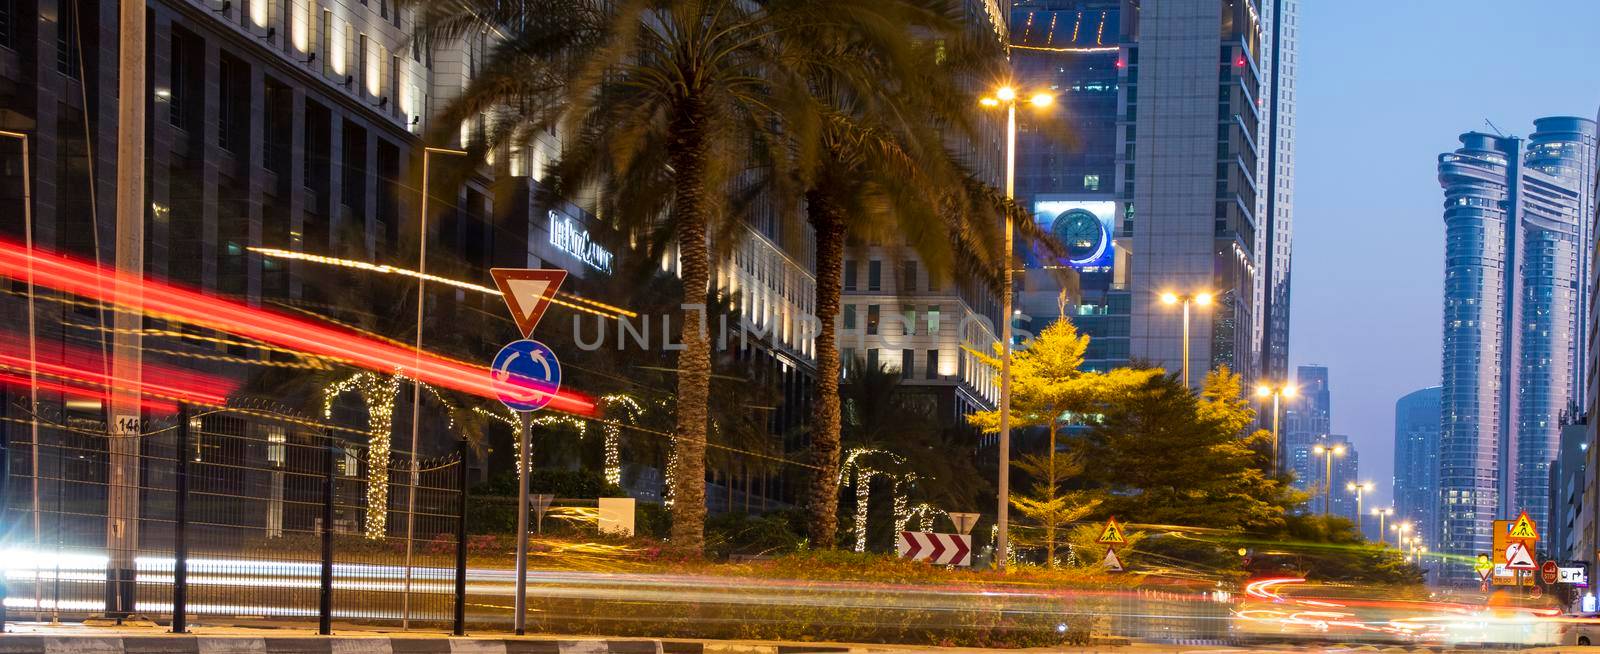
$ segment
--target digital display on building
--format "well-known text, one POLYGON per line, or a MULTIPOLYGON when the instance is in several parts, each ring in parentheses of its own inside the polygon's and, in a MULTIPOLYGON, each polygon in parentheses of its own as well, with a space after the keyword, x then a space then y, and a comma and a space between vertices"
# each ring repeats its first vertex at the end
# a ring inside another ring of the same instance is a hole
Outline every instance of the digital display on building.
POLYGON ((1057 263, 1071 266, 1081 271, 1109 270, 1114 260, 1114 220, 1116 205, 1115 201, 1052 199, 1037 199, 1033 208, 1037 223, 1057 238, 1067 249, 1069 257, 1057 263))

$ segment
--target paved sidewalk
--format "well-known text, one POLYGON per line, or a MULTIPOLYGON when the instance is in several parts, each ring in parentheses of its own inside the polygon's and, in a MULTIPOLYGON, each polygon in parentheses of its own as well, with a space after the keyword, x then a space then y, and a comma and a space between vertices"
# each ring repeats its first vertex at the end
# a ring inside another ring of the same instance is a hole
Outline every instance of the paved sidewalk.
MULTIPOLYGON (((918 647, 837 643, 791 643, 622 638, 540 635, 520 637, 491 633, 480 636, 453 637, 435 633, 403 633, 336 629, 333 636, 319 636, 311 629, 287 628, 193 627, 193 634, 174 635, 164 627, 95 627, 74 623, 59 624, 12 622, 0 640, 0 654, 442 654, 892 654, 918 652, 957 654, 990 651, 971 648, 918 647)), ((1225 648, 1138 644, 1125 646, 1077 648, 1041 648, 1006 651, 1138 654, 1217 652, 1225 648)))

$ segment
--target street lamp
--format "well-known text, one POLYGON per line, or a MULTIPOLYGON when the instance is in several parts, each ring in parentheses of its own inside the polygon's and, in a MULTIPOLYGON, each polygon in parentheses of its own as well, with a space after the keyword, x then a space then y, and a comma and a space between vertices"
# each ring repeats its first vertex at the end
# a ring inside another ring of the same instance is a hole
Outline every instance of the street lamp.
MULTIPOLYGON (((1013 253, 1013 223, 1008 213, 1005 219, 1003 252, 1000 260, 1004 263, 1001 338, 1002 342, 999 435, 997 536, 995 558, 997 568, 1004 571, 1008 549, 1009 474, 1010 456, 1010 370, 1013 311, 1012 306, 1013 281, 1011 260, 1013 253)), ((990 108, 1005 107, 1007 114, 1005 180, 1005 195, 1008 200, 1014 200, 1016 133, 1016 107, 1019 96, 1017 89, 1009 85, 998 87, 993 95, 980 98, 980 105, 990 108)), ((1031 94, 1028 101, 1037 108, 1047 107, 1055 101, 1052 95, 1042 92, 1031 94)))
MULTIPOLYGON (((423 317, 425 301, 426 261, 426 248, 428 232, 429 160, 431 154, 445 154, 464 157, 468 153, 463 150, 428 146, 423 148, 419 210, 419 248, 414 363, 413 370, 419 369, 423 342, 423 317)), ((411 592, 416 490, 419 483, 418 449, 419 445, 420 395, 421 381, 412 379, 411 445, 409 458, 410 476, 407 506, 406 545, 402 621, 402 630, 409 627, 409 603, 411 592)), ((465 474, 466 461, 462 461, 462 474, 465 474)))
POLYGON ((1386 546, 1385 525, 1385 521, 1387 517, 1393 514, 1393 507, 1385 507, 1383 508, 1376 508, 1372 509, 1371 513, 1378 518, 1379 524, 1378 532, 1380 539, 1380 545, 1386 546))
MULTIPOLYGON (((30 138, 27 133, 5 130, 0 130, 0 137, 19 140, 21 151, 22 191, 25 247, 28 255, 26 271, 26 293, 30 396, 29 401, 32 492, 32 517, 35 552, 41 545, 41 518, 39 500, 39 402, 38 398, 39 380, 37 349, 34 261, 34 229, 32 208, 30 138)), ((0 489, 9 488, 9 463, 0 464, 0 489)), ((38 597, 40 585, 37 569, 34 574, 36 618, 42 605, 38 597)), ((10 452, 9 430, 5 430, 4 440, 0 440, 5 452, 10 452)))
POLYGON ((1190 373, 1190 303, 1203 307, 1212 304, 1213 296, 1208 292, 1202 292, 1180 295, 1173 292, 1164 292, 1160 297, 1162 303, 1170 305, 1182 303, 1182 318, 1183 322, 1182 341, 1182 380, 1185 387, 1189 387, 1190 373))
MULTIPOLYGON (((1280 462, 1280 419, 1280 399, 1285 398, 1294 398, 1297 393, 1297 389, 1294 385, 1286 384, 1275 386, 1264 384, 1257 387, 1257 396, 1263 398, 1270 396, 1273 400, 1272 419, 1272 450, 1273 474, 1281 473, 1280 462)), ((1186 351, 1185 356, 1186 365, 1188 356, 1186 351)), ((1185 331, 1187 335, 1187 324, 1185 331)))
POLYGON ((1390 529, 1397 534, 1396 538, 1397 548, 1404 550, 1411 539, 1409 535, 1413 527, 1410 522, 1390 525, 1390 529))
POLYGON ((1313 453, 1324 458, 1325 462, 1324 493, 1324 518, 1328 517, 1331 513, 1331 489, 1332 485, 1331 470, 1332 459, 1336 456, 1343 456, 1347 450, 1344 445, 1340 444, 1329 447, 1318 443, 1313 449, 1313 453))
POLYGON ((1362 501, 1364 493, 1372 491, 1375 488, 1373 482, 1368 481, 1366 482, 1351 482, 1347 483, 1347 490, 1355 495, 1356 501, 1356 517, 1358 532, 1362 533, 1363 539, 1365 536, 1361 525, 1363 518, 1362 501))

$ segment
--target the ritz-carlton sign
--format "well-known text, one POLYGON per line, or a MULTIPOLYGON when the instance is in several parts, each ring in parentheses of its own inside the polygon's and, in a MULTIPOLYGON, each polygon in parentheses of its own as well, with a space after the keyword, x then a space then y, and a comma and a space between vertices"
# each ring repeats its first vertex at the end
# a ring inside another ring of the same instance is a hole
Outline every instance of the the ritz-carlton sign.
POLYGON ((550 244, 584 263, 591 268, 608 274, 612 272, 613 253, 599 244, 591 240, 589 232, 572 219, 553 210, 548 211, 550 244))

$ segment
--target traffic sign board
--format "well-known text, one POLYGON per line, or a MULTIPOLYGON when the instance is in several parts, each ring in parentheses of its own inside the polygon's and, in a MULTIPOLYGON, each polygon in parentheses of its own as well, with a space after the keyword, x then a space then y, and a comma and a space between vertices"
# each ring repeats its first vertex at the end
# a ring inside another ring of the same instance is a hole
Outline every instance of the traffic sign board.
POLYGON ((1546 560, 1540 567, 1541 577, 1545 585, 1552 585, 1558 582, 1560 575, 1559 565, 1553 560, 1546 560))
POLYGON ((536 340, 523 339, 509 343, 496 355, 491 370, 493 385, 501 401, 511 410, 521 412, 537 411, 550 403, 559 391, 561 380, 561 369, 557 357, 549 347, 536 340))
POLYGON ((900 557, 918 561, 927 561, 933 564, 967 566, 971 566, 971 536, 963 534, 946 534, 922 532, 901 531, 897 539, 897 551, 900 557))
POLYGON ((1508 538, 1515 540, 1521 540, 1536 541, 1540 539, 1535 523, 1524 510, 1508 532, 1508 538))
POLYGON ((1476 561, 1474 565, 1474 570, 1486 581, 1492 572, 1494 566, 1492 561, 1490 555, 1480 553, 1477 557, 1476 561))
POLYGON ((1506 548, 1506 569, 1516 571, 1516 570, 1531 571, 1538 569, 1529 550, 1522 542, 1514 542, 1506 548))
POLYGON ((1110 544, 1115 545, 1126 544, 1126 538, 1122 528, 1113 516, 1109 518, 1097 540, 1101 544, 1110 544))
POLYGON ((529 337, 568 273, 563 269, 523 269, 493 268, 490 272, 506 303, 514 321, 525 339, 529 337))
POLYGON ((1108 571, 1117 572, 1122 572, 1124 569, 1123 565, 1116 553, 1114 548, 1108 548, 1106 556, 1102 559, 1102 564, 1108 571))

